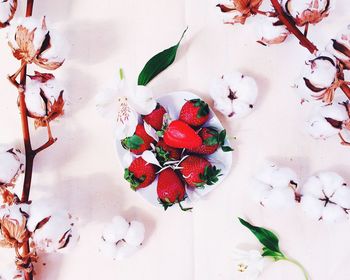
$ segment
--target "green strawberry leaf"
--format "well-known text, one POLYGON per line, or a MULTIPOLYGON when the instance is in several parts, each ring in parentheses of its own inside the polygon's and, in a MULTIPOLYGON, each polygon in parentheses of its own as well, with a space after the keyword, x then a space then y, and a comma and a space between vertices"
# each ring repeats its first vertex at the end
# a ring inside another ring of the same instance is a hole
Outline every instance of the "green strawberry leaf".
POLYGON ((208 146, 213 146, 217 144, 218 144, 218 140, 217 136, 213 136, 211 137, 210 137, 204 140, 203 143, 204 144, 208 146))
POLYGON ((189 100, 194 104, 195 107, 199 107, 199 109, 197 113, 197 117, 199 118, 204 117, 208 115, 210 110, 209 111, 209 107, 207 103, 200 99, 191 99, 193 100, 189 100))
POLYGON ((265 250, 266 254, 272 254, 273 251, 276 254, 280 253, 279 254, 283 256, 279 248, 279 240, 277 236, 272 232, 271 231, 261 227, 257 227, 253 225, 241 218, 239 218, 240 223, 249 229, 256 237, 263 246, 265 246, 265 250))
POLYGON ((216 168, 216 166, 206 166, 204 170, 204 173, 199 175, 199 178, 203 181, 198 183, 197 182, 196 186, 202 188, 200 187, 204 187, 206 185, 212 185, 218 182, 219 178, 218 177, 223 175, 219 173, 222 171, 221 170, 216 168))
POLYGON ((170 153, 166 151, 161 147, 156 147, 155 149, 156 153, 156 157, 158 160, 162 165, 166 162, 170 160, 171 160, 170 155, 170 153))
POLYGON ((146 176, 144 175, 139 178, 135 177, 135 175, 127 168, 125 168, 124 173, 124 179, 130 183, 130 187, 135 191, 136 191, 138 187, 146 178, 146 176))
POLYGON ((139 75, 138 80, 138 85, 146 85, 154 78, 172 64, 175 60, 178 48, 188 28, 186 28, 177 44, 157 54, 150 59, 146 64, 139 75))
POLYGON ((128 137, 122 140, 122 146, 126 149, 132 150, 136 150, 139 149, 142 144, 144 144, 144 140, 140 137, 136 135, 132 135, 134 136, 128 137))
POLYGON ((226 152, 235 151, 229 146, 223 146, 221 147, 224 152, 226 152))

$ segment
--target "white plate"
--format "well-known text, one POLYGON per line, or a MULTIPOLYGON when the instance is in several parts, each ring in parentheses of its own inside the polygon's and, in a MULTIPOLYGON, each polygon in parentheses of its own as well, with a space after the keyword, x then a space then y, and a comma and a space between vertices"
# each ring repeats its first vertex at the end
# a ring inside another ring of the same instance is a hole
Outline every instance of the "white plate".
MULTIPOLYGON (((230 172, 232 164, 232 152, 223 152, 219 147, 218 151, 206 158, 214 165, 221 170, 222 176, 219 177, 219 181, 215 184, 210 186, 205 186, 205 188, 190 188, 186 187, 188 198, 184 201, 183 206, 186 207, 190 206, 193 202, 213 191, 225 178, 230 172)), ((181 91, 173 92, 161 97, 157 100, 166 110, 169 114, 172 120, 177 119, 180 111, 186 100, 201 98, 191 92, 181 91)), ((156 179, 152 184, 145 188, 140 189, 136 191, 141 196, 152 204, 156 206, 162 207, 158 201, 157 192, 157 184, 158 180, 156 179)), ((116 143, 117 153, 118 156, 123 168, 127 168, 130 163, 130 155, 134 158, 137 157, 123 148, 119 139, 116 143)), ((220 131, 224 129, 224 128, 217 117, 214 112, 210 108, 209 119, 205 124, 204 127, 213 127, 220 131)), ((224 146, 230 146, 230 142, 227 138, 224 146)))

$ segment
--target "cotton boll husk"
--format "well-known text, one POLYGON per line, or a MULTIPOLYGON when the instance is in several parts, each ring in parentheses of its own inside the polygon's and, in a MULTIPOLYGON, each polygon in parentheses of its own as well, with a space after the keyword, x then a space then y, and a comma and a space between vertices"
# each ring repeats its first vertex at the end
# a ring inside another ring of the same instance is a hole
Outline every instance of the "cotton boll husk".
POLYGON ((5 23, 11 18, 12 14, 11 7, 14 6, 14 1, 12 0, 8 0, 10 1, 4 1, 0 2, 0 21, 1 23, 5 23))
POLYGON ((312 196, 302 196, 301 201, 301 206, 304 212, 311 218, 318 219, 316 220, 321 219, 324 208, 324 202, 320 201, 319 199, 312 196))
POLYGON ((327 222, 342 222, 347 220, 348 218, 348 217, 345 211, 340 207, 336 205, 332 204, 327 204, 327 207, 324 208, 322 216, 322 219, 327 222))
POLYGON ((128 231, 124 239, 128 244, 135 246, 139 246, 143 242, 145 234, 145 228, 143 224, 143 223, 134 220, 130 222, 130 226, 128 231))
POLYGON ((341 176, 334 172, 322 172, 316 175, 318 176, 323 185, 323 189, 326 195, 329 197, 333 195, 335 191, 343 185, 345 184, 345 182, 343 178, 341 176))
POLYGON ((332 201, 344 208, 346 209, 350 209, 350 187, 346 185, 344 185, 337 189, 337 190, 332 197, 332 201))
POLYGON ((116 247, 116 251, 114 257, 115 260, 122 260, 131 256, 136 253, 136 252, 139 248, 136 246, 131 245, 123 241, 121 241, 117 243, 116 247))
POLYGON ((104 229, 102 233, 103 238, 108 242, 115 243, 117 243, 119 240, 124 239, 127 233, 129 228, 129 224, 124 218, 120 216, 116 216, 115 218, 114 216, 112 223, 107 224, 104 229))
POLYGON ((9 184, 16 176, 20 171, 22 163, 19 158, 15 157, 17 156, 10 152, 5 151, 7 152, 0 152, 0 166, 1 164, 0 173, 0 183, 5 184, 9 184))

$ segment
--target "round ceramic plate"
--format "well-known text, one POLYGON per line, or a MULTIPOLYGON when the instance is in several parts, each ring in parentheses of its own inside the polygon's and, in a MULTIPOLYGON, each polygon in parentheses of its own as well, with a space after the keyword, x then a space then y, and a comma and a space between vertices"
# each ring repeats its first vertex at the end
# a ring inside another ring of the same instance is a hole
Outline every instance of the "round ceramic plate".
MULTIPOLYGON (((195 201, 206 195, 217 187, 225 178, 230 173, 232 162, 232 152, 223 152, 220 148, 213 154, 206 157, 211 163, 221 170, 222 176, 219 177, 219 180, 216 184, 202 188, 194 188, 186 187, 187 197, 183 204, 184 207, 188 207, 195 201)), ((183 91, 179 91, 177 92, 173 92, 161 97, 156 100, 165 108, 169 115, 171 120, 176 120, 183 105, 187 100, 201 98, 191 92, 183 91)), ((145 188, 137 190, 136 192, 153 205, 162 207, 158 201, 157 192, 157 184, 158 180, 156 179, 152 184, 145 188)), ((130 155, 134 158, 137 157, 123 148, 119 139, 116 143, 117 153, 118 156, 123 168, 127 168, 130 163, 130 155)), ((203 127, 212 127, 221 132, 224 128, 217 117, 214 112, 210 109, 209 120, 205 123, 203 127)), ((229 140, 227 138, 224 146, 230 146, 229 140)))

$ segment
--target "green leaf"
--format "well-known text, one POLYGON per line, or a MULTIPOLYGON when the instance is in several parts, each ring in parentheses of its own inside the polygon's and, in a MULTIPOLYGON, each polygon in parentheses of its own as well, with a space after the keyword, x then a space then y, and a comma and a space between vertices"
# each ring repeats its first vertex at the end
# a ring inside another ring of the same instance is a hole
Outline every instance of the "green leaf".
POLYGON ((264 228, 254 226, 246 221, 240 218, 239 219, 240 223, 249 229, 256 237, 260 242, 263 245, 270 251, 271 251, 282 254, 283 255, 280 251, 279 246, 279 241, 277 236, 272 232, 264 228))
POLYGON ((144 140, 140 137, 136 135, 132 135, 134 136, 128 137, 122 140, 122 146, 127 149, 134 150, 136 150, 140 148, 140 147, 144 142, 144 140))
POLYGON ((229 146, 223 146, 221 147, 224 152, 226 152, 235 151, 229 146))
POLYGON ((285 259, 285 256, 280 252, 273 251, 265 247, 264 246, 262 256, 265 257, 271 257, 276 261, 280 260, 285 259))
POLYGON ((177 51, 180 44, 188 28, 186 28, 177 44, 159 53, 151 58, 146 64, 139 75, 138 80, 138 85, 146 85, 154 78, 160 73, 173 63, 176 57, 177 51))
POLYGON ((207 103, 200 99, 191 99, 193 100, 189 100, 194 104, 195 107, 199 107, 198 114, 197 112, 197 117, 200 118, 208 115, 210 111, 207 103))

